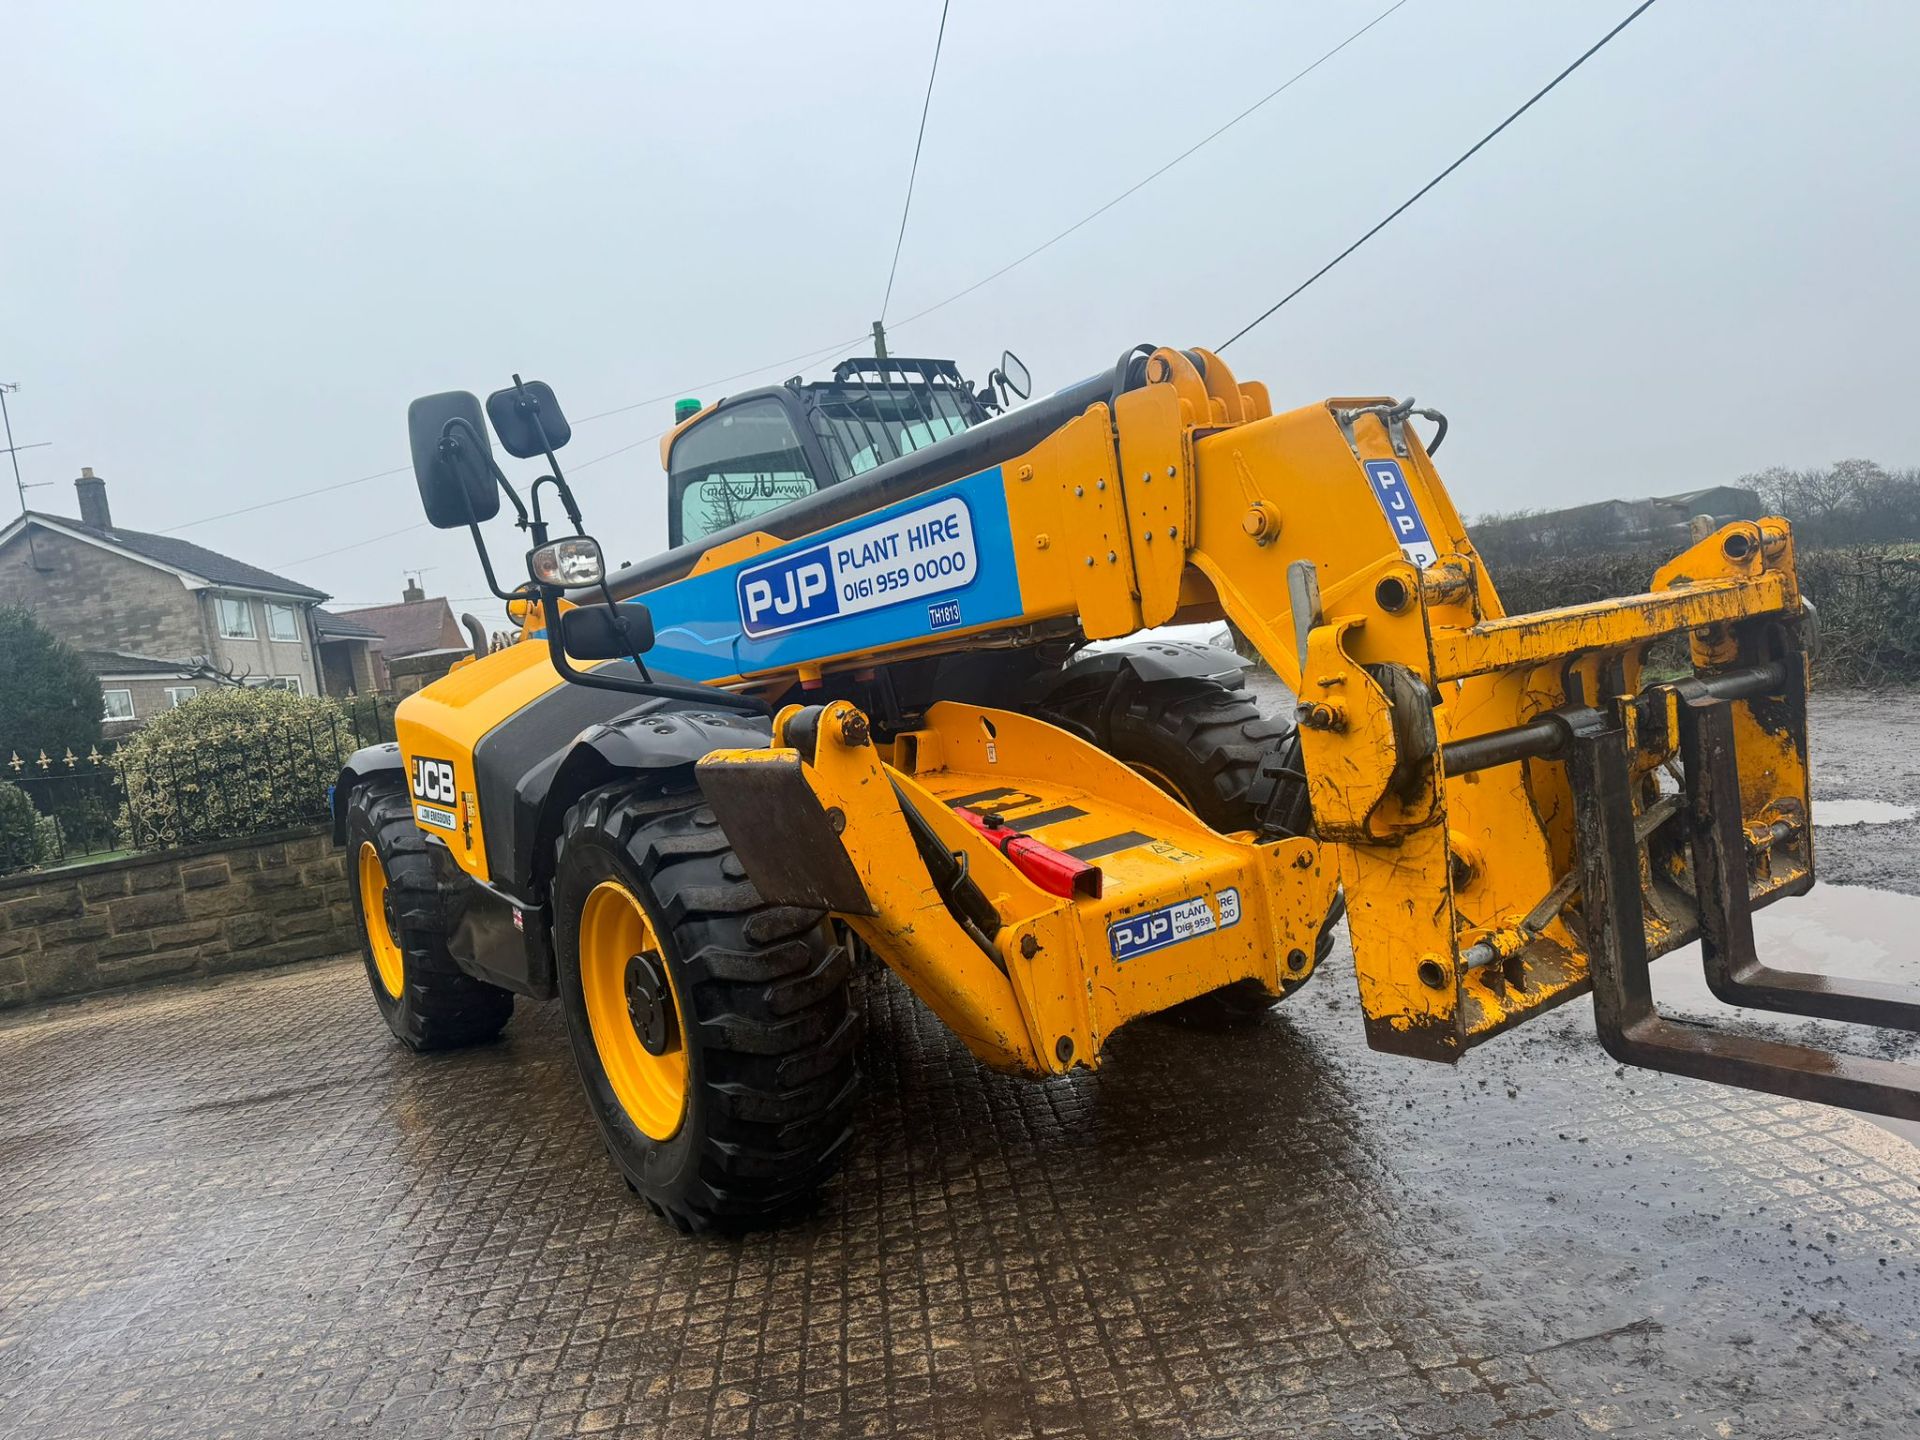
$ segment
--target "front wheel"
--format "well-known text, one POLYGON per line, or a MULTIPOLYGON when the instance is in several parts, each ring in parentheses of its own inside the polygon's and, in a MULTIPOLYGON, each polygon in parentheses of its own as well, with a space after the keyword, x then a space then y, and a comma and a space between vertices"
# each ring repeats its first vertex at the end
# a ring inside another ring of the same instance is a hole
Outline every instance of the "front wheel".
POLYGON ((397 785, 375 781, 362 784, 349 798, 346 828, 352 899, 369 982, 379 1010, 393 1034, 411 1049, 425 1051, 473 1044, 494 1037, 512 1014, 513 993, 464 974, 448 951, 438 888, 424 838, 413 819, 410 802, 397 785))
POLYGON ((832 943, 819 912, 767 904, 754 887, 711 811, 692 787, 665 796, 627 781, 589 792, 569 813, 559 844, 553 890, 558 978, 576 1065, 605 1142, 628 1183, 660 1215, 682 1230, 739 1229, 772 1219, 806 1201, 837 1168, 851 1139, 857 1029, 846 950, 832 943))

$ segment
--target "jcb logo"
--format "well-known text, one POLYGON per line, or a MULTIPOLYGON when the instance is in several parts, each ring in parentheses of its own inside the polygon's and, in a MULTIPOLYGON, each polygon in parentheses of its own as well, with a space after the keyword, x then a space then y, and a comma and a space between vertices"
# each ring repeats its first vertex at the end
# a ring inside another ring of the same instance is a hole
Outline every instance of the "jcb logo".
POLYGON ((416 756, 412 765, 411 782, 415 798, 435 803, 450 804, 456 799, 456 786, 454 770, 449 762, 416 756))

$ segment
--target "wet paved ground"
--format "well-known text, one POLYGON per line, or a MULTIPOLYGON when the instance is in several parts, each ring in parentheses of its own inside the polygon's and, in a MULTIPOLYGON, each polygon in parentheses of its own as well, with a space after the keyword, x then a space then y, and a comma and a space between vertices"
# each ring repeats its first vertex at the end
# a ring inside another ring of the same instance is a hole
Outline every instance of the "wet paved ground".
POLYGON ((1223 1034, 1144 1024, 1116 1038, 1101 1074, 1037 1086, 987 1076, 886 976, 866 980, 868 1088, 860 1148, 811 1218, 744 1242, 680 1238, 635 1205, 601 1154, 552 1008, 524 1007, 499 1044, 453 1056, 413 1058, 387 1039, 356 961, 96 1001, 0 1026, 0 1433, 6 1436, 543 1435, 956 1436, 1909 1436, 1920 1432, 1920 1149, 1852 1116, 1614 1068, 1572 1006, 1443 1070, 1366 1052, 1343 956, 1268 1023, 1223 1034))

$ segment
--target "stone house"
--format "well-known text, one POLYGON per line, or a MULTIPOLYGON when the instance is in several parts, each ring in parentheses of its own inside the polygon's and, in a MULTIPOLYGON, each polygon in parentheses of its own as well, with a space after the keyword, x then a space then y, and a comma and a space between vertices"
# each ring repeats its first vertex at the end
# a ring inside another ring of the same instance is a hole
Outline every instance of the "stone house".
POLYGON ((380 653, 382 638, 378 632, 344 615, 316 608, 313 613, 322 691, 333 696, 384 694, 387 687, 384 667, 380 653))
MULTIPOLYGON (((104 480, 87 468, 75 482, 80 518, 26 511, 0 531, 0 602, 26 606, 40 622, 86 656, 102 679, 108 734, 118 733, 221 682, 269 686, 311 695, 322 693, 318 609, 326 593, 173 536, 130 530, 113 523, 104 480)), ((374 636, 331 635, 329 641, 369 648, 374 636)))
POLYGON ((398 696, 408 695, 446 674, 458 659, 472 653, 471 643, 444 597, 428 597, 416 582, 407 582, 401 603, 343 611, 329 620, 352 624, 379 637, 373 644, 372 661, 380 691, 398 696))

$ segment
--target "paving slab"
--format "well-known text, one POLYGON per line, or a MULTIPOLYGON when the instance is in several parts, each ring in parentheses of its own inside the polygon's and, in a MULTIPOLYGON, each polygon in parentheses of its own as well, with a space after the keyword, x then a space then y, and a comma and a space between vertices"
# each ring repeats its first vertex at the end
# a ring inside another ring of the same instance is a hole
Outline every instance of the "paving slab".
POLYGON ((1912 1435, 1920 1430, 1920 1149, 1851 1115, 1615 1068, 1572 1007, 1443 1069, 1366 1052, 1343 954, 1311 986, 1258 1027, 1215 1033, 1154 1021, 1121 1033, 1100 1073, 1036 1085, 984 1073, 890 976, 864 976, 866 1094, 858 1150, 811 1216, 745 1240, 686 1239, 646 1214, 612 1171, 581 1100, 555 1007, 523 1006, 500 1042, 461 1054, 413 1057, 387 1038, 355 960, 56 1008, 0 1026, 0 1430, 21 1436, 1034 1436, 1912 1435))
MULTIPOLYGON (((989 1075, 888 975, 861 976, 866 1084, 857 1149, 811 1215, 741 1241, 679 1237, 634 1203, 600 1149, 554 1007, 523 1006, 499 1042, 465 1053, 417 1058, 390 1041, 356 960, 178 986, 22 1014, 0 1024, 0 1436, 654 1436, 1231 1437, 1912 1436, 1920 1433, 1920 1149, 1903 1133, 1834 1111, 1616 1067, 1598 1048, 1580 1002, 1439 1068, 1367 1052, 1344 944, 1315 981, 1260 1026, 1218 1033, 1147 1021, 1116 1036, 1102 1071, 1038 1085, 989 1075)), ((1920 821, 1847 810, 1815 836, 1830 886, 1760 915, 1764 940, 1801 964, 1911 980, 1920 921, 1920 821)), ((1848 694, 1815 697, 1816 799, 1920 804, 1920 706, 1848 694)), ((1688 1013, 1724 1018, 1677 955, 1655 969, 1662 1000, 1688 1013)))

